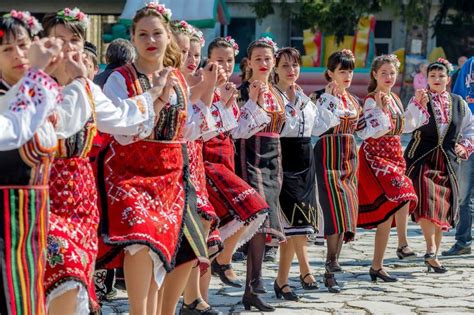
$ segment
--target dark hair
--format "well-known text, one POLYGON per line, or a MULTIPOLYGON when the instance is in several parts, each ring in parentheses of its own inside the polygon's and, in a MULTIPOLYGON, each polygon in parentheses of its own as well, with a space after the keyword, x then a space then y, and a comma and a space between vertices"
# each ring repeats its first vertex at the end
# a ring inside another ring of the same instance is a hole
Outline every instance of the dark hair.
POLYGON ((217 48, 230 48, 234 49, 232 45, 232 44, 227 41, 226 41, 224 37, 220 37, 216 38, 209 43, 207 54, 209 59, 213 50, 217 48))
POLYGON ((108 64, 114 64, 118 66, 121 66, 134 61, 136 55, 135 50, 133 46, 130 41, 123 39, 119 38, 112 41, 109 45, 106 52, 105 59, 108 64))
POLYGON ((266 42, 260 39, 255 41, 251 42, 247 49, 247 56, 250 60, 253 50, 256 48, 267 48, 271 50, 274 55, 276 53, 275 50, 275 49, 273 46, 266 42))
POLYGON ((368 88, 369 93, 374 92, 377 86, 377 82, 374 77, 373 73, 378 71, 382 65, 387 64, 387 63, 391 64, 395 67, 397 72, 399 71, 400 63, 396 56, 394 55, 382 55, 375 58, 374 59, 371 66, 370 73, 370 80, 368 88))
POLYGON ((76 35, 85 40, 86 36, 86 29, 83 23, 79 21, 66 20, 58 16, 58 12, 46 14, 43 19, 42 23, 44 30, 44 35, 47 36, 53 28, 57 25, 64 25, 64 27, 72 32, 76 35))
POLYGON ((343 51, 338 51, 331 54, 328 59, 327 65, 327 69, 324 73, 324 75, 327 81, 332 81, 328 73, 328 70, 332 72, 335 72, 338 66, 340 65, 340 69, 343 70, 353 70, 355 67, 355 61, 353 55, 351 55, 343 51))
POLYGON ((10 17, 0 17, 0 29, 4 34, 0 38, 0 45, 8 43, 11 39, 15 39, 24 31, 28 35, 30 39, 33 37, 28 26, 25 23, 18 19, 10 17))
POLYGON ((240 76, 241 78, 241 83, 245 82, 246 81, 250 78, 249 74, 248 63, 248 59, 249 58, 245 57, 241 59, 239 66, 239 68, 241 72, 240 76))
POLYGON ((426 74, 428 75, 428 73, 434 70, 446 70, 446 72, 448 75, 450 71, 449 71, 448 67, 444 64, 440 62, 433 62, 428 65, 427 72, 426 74))
MULTIPOLYGON (((179 68, 181 64, 181 53, 179 48, 173 36, 171 36, 170 41, 166 48, 164 57, 163 61, 163 65, 166 67, 171 66, 169 67, 179 68)), ((141 19, 152 16, 156 17, 160 19, 167 32, 171 35, 172 33, 171 28, 169 23, 159 12, 152 8, 144 7, 136 12, 132 22, 131 33, 133 36, 136 30, 136 25, 141 19)))
MULTIPOLYGON (((281 60, 284 55, 288 57, 288 59, 292 60, 296 62, 301 66, 302 64, 302 59, 299 51, 296 49, 292 47, 286 47, 279 49, 276 54, 276 58, 275 69, 279 64, 281 60)), ((274 83, 278 83, 279 79, 279 75, 275 72, 273 76, 274 83)))

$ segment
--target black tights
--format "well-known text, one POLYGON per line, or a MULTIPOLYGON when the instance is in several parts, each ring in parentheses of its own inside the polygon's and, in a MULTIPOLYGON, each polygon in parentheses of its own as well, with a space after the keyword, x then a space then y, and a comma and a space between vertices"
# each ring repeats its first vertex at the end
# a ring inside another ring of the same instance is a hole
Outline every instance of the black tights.
POLYGON ((333 234, 327 236, 327 252, 326 263, 327 263, 338 260, 342 247, 344 236, 343 234, 333 234))
POLYGON ((255 282, 261 279, 261 274, 265 249, 266 238, 266 234, 262 233, 256 233, 251 239, 248 243, 247 264, 247 268, 246 283, 245 292, 249 294, 250 290, 249 284, 252 282, 255 282))

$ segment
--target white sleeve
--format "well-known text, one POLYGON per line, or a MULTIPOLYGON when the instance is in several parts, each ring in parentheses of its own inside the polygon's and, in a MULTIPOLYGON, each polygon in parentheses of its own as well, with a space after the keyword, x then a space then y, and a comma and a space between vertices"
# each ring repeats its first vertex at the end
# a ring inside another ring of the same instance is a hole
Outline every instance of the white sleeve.
POLYGON ((0 105, 2 112, 0 115, 0 150, 4 151, 17 149, 30 140, 42 125, 43 125, 57 103, 59 94, 59 88, 55 81, 45 73, 31 68, 25 75, 23 79, 15 85, 4 95, 0 97, 0 105))
POLYGON ((412 97, 405 111, 404 116, 404 128, 403 133, 410 133, 424 125, 429 122, 430 115, 425 107, 424 107, 416 101, 414 97, 412 97))
POLYGON ((466 149, 468 156, 473 153, 474 149, 474 118, 470 109, 467 103, 463 100, 461 100, 461 106, 464 106, 465 115, 464 116, 461 125, 461 139, 458 143, 466 149))
POLYGON ((280 137, 285 137, 295 133, 295 131, 298 132, 300 125, 300 120, 299 113, 296 107, 296 106, 300 106, 300 104, 294 104, 288 103, 285 107, 285 123, 283 128, 280 133, 280 137))
POLYGON ((208 141, 214 137, 224 132, 230 131, 238 126, 236 118, 234 114, 232 106, 227 107, 219 101, 211 104, 211 113, 215 121, 216 125, 216 130, 213 132, 209 132, 202 135, 204 141, 208 141))
POLYGON ((392 129, 391 124, 390 118, 381 108, 376 105, 376 101, 372 98, 367 98, 364 104, 363 113, 363 118, 362 128, 357 131, 357 135, 364 140, 368 138, 378 138, 382 136, 392 129))
POLYGON ((210 107, 206 106, 200 99, 197 103, 188 105, 187 115, 187 119, 186 124, 184 130, 184 138, 188 141, 193 141, 202 137, 206 137, 207 133, 213 134, 217 129, 216 122, 211 112, 210 107))
POLYGON ((238 119, 238 126, 231 131, 231 134, 234 139, 247 139, 254 135, 261 130, 268 124, 271 122, 271 118, 267 114, 257 103, 252 101, 253 100, 248 100, 240 109, 240 113, 238 119))
POLYGON ((313 127, 312 131, 312 135, 318 136, 322 134, 328 130, 340 124, 340 120, 338 115, 327 106, 328 104, 323 103, 318 106, 314 105, 312 101, 305 106, 314 106, 316 109, 316 113, 313 127))
POLYGON ((103 120, 98 128, 101 131, 113 134, 115 139, 122 145, 129 144, 144 139, 150 135, 155 125, 155 114, 153 104, 149 93, 145 93, 139 96, 129 99, 125 78, 118 72, 113 72, 109 77, 104 85, 103 94, 98 99, 109 98, 109 102, 106 101, 100 111, 97 112, 97 120, 103 120), (115 111, 110 105, 110 101, 115 105, 115 111), (114 126, 114 122, 119 124, 114 126), (107 125, 110 121, 112 124, 107 125))

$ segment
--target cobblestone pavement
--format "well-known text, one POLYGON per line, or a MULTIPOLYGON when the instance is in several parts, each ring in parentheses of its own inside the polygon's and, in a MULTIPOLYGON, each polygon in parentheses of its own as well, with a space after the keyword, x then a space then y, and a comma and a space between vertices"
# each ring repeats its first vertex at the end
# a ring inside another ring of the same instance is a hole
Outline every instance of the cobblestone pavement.
MULTIPOLYGON (((290 274, 290 285, 295 287, 297 293, 304 297, 298 302, 289 302, 276 299, 272 290, 274 278, 277 272, 277 263, 265 263, 264 272, 265 285, 269 293, 264 295, 264 299, 278 308, 273 314, 432 314, 474 314, 474 255, 440 258, 449 271, 445 274, 427 273, 421 257, 425 250, 423 237, 417 225, 409 225, 409 236, 411 245, 420 257, 409 261, 402 261, 396 258, 396 234, 393 230, 386 254, 385 264, 390 273, 399 277, 400 281, 396 283, 371 283, 368 272, 372 255, 374 232, 360 230, 354 242, 344 245, 340 261, 345 272, 336 276, 343 289, 340 294, 328 293, 322 282, 318 291, 303 291, 298 279, 299 273, 296 260, 293 264, 290 274)), ((240 301, 244 290, 225 287, 218 279, 213 277, 210 292, 210 303, 225 314, 246 314, 240 301)), ((128 314, 128 306, 125 291, 120 291, 117 298, 104 304, 103 314, 128 314)), ((310 246, 309 253, 312 268, 321 283, 323 269, 322 261, 326 251, 324 246, 310 246)), ((454 232, 450 232, 443 240, 443 249, 447 250, 454 240, 454 232)), ((234 267, 243 280, 245 277, 245 263, 235 263, 234 267)))

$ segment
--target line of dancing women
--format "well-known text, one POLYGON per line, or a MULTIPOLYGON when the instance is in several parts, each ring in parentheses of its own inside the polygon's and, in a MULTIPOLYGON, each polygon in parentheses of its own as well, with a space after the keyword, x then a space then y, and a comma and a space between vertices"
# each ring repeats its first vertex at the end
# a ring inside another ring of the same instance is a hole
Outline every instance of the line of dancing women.
POLYGON ((241 301, 246 310, 275 311, 274 307, 261 299, 266 290, 261 276, 266 243, 280 245, 279 270, 273 285, 276 297, 292 301, 300 298, 288 284, 289 270, 296 253, 299 264, 301 286, 305 290, 318 290, 318 282, 308 261, 308 237, 324 229, 328 247, 323 282, 331 293, 342 291, 334 275, 343 270, 338 262, 343 243, 353 241, 358 227, 376 229, 373 260, 369 272, 371 280, 398 281, 382 267, 390 229, 396 225, 399 245, 396 254, 401 259, 416 256, 407 241, 407 225, 410 214, 421 227, 426 241, 425 265, 436 272, 447 272, 437 259, 443 231, 453 227, 458 217, 458 175, 460 160, 467 159, 474 149, 474 123, 466 103, 458 96, 448 92, 450 63, 441 59, 429 65, 427 89, 418 90, 406 108, 392 91, 401 65, 393 54, 376 57, 371 66, 368 96, 362 101, 349 93, 356 59, 350 50, 338 51, 329 56, 326 73, 327 87, 307 97, 297 83, 302 59, 296 48, 280 48, 269 38, 258 39, 247 47, 247 64, 240 87, 230 81, 239 47, 231 37, 215 38, 208 46, 206 66, 199 68, 204 40, 202 33, 185 22, 172 20, 169 8, 152 2, 136 12, 131 26, 131 41, 136 57, 123 56, 129 62, 113 63, 100 78, 100 87, 91 81, 98 67, 94 46, 84 42, 89 18, 81 10, 67 8, 45 16, 42 25, 26 11, 13 11, 0 18, 0 216, 0 314, 84 314, 100 312, 94 284, 94 269, 123 268, 131 314, 174 314, 181 296, 180 314, 221 314, 209 304, 208 290, 212 272, 226 285, 245 288, 241 301), (243 244, 247 244, 246 283, 240 282, 231 266, 233 252, 243 244), (399 135, 412 132, 412 139, 404 154, 399 135), (364 140, 358 150, 356 136, 364 140), (319 136, 314 149, 310 139, 319 136))

